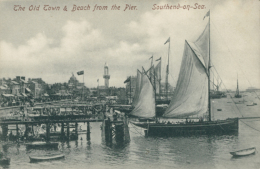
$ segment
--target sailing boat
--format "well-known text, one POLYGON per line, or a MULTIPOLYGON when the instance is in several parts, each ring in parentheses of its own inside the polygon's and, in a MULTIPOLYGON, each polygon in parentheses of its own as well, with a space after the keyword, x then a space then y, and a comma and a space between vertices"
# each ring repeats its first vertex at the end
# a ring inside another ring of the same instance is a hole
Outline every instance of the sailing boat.
POLYGON ((235 95, 235 98, 241 98, 243 96, 239 94, 239 88, 238 81, 238 77, 237 80, 237 87, 235 95))
MULTIPOLYGON (((183 56, 178 80, 175 91, 172 97, 171 102, 165 113, 163 115, 164 118, 186 119, 186 122, 168 123, 166 124, 161 122, 151 123, 149 121, 145 123, 132 123, 135 125, 146 129, 148 135, 157 135, 161 136, 178 135, 182 135, 185 133, 205 134, 228 133, 238 133, 238 118, 231 118, 224 120, 212 121, 211 118, 210 86, 210 23, 210 18, 209 21, 203 32, 194 43, 185 41, 183 56), (195 122, 187 121, 192 116, 200 116, 199 120, 195 122)), ((130 113, 136 115, 136 116, 156 117, 155 110, 155 106, 153 106, 153 97, 148 99, 149 94, 146 93, 146 99, 151 101, 144 104, 144 100, 140 99, 138 104, 142 104, 142 109, 135 109, 130 113)), ((154 90, 148 91, 145 92, 152 92, 151 96, 154 96, 154 90)), ((209 17, 209 12, 205 15, 209 17)))
POLYGON ((153 86, 147 74, 143 68, 143 73, 141 73, 139 79, 141 83, 137 85, 137 89, 136 102, 134 102, 134 108, 130 114, 132 116, 134 116, 143 119, 152 119, 155 115, 156 106, 155 101, 155 91, 153 86))

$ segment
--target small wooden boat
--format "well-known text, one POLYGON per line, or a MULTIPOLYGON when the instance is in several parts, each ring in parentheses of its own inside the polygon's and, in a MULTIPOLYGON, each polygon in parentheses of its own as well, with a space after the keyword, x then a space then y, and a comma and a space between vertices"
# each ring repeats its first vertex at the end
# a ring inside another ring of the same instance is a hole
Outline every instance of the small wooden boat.
POLYGON ((26 146, 27 149, 32 149, 36 148, 35 149, 39 148, 43 148, 56 149, 58 148, 59 143, 55 142, 33 142, 31 143, 27 143, 26 146))
POLYGON ((235 157, 247 156, 248 155, 255 154, 256 148, 254 147, 246 149, 245 149, 232 152, 229 153, 235 157))
POLYGON ((222 109, 217 109, 217 111, 222 111, 222 109))
POLYGON ((252 106, 256 105, 252 102, 252 103, 246 105, 248 106, 252 106))
POLYGON ((0 164, 3 165, 9 165, 10 164, 10 160, 12 159, 5 157, 4 157, 0 159, 0 164))
POLYGON ((30 156, 29 155, 30 161, 31 162, 38 162, 42 161, 55 160, 61 159, 65 157, 65 155, 63 154, 47 154, 45 155, 30 156))

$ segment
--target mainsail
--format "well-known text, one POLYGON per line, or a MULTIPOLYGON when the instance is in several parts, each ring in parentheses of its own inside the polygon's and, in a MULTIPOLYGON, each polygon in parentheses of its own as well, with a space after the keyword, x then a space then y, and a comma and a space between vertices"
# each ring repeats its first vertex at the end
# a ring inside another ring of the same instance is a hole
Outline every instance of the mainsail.
POLYGON ((208 73, 209 49, 209 24, 208 24, 202 34, 198 39, 198 40, 193 43, 189 43, 185 41, 184 51, 182 61, 181 67, 178 80, 175 91, 170 104, 168 108, 162 117, 173 118, 185 118, 189 116, 196 115, 201 115, 207 112, 208 108, 208 73))
POLYGON ((136 116, 146 118, 151 118, 155 116, 155 98, 154 89, 146 73, 142 73, 141 76, 141 84, 140 93, 135 107, 130 114, 134 116, 136 116))
POLYGON ((138 69, 137 72, 136 81, 135 92, 132 104, 133 107, 135 107, 137 103, 140 93, 141 85, 141 80, 142 74, 138 69))

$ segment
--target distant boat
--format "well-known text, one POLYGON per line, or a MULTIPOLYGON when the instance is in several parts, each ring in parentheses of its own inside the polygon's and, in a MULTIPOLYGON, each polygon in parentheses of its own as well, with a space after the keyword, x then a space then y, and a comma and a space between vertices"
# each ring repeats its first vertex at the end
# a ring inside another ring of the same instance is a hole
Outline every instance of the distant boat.
POLYGON ((39 155, 33 156, 29 156, 30 160, 30 162, 38 162, 42 161, 55 160, 61 159, 65 158, 65 155, 63 154, 47 154, 45 155, 39 155))
POLYGON ((251 104, 247 104, 247 106, 255 106, 254 102, 249 103, 251 104))
POLYGON ((229 153, 235 157, 247 156, 248 155, 255 154, 256 148, 254 147, 246 149, 245 149, 232 152, 229 153))
POLYGON ((57 149, 59 144, 60 143, 54 142, 33 142, 31 143, 27 143, 26 146, 27 149, 31 149, 44 148, 53 149, 57 149))

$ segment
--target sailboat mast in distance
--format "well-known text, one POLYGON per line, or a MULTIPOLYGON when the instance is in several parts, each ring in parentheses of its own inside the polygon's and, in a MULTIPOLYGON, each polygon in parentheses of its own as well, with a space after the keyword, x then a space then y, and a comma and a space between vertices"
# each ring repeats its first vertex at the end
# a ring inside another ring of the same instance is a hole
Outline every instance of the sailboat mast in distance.
POLYGON ((168 101, 168 81, 169 67, 169 60, 170 46, 170 36, 168 39, 164 44, 164 45, 169 42, 168 55, 168 61, 166 71, 166 97, 168 101))

